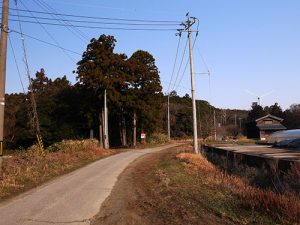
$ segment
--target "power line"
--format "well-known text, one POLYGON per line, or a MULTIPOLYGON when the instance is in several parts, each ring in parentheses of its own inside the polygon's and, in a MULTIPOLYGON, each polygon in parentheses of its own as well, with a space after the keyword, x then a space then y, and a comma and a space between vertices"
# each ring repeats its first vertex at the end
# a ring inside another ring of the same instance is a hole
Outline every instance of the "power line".
MULTIPOLYGON (((189 61, 189 57, 188 59, 185 66, 184 70, 178 83, 178 84, 174 90, 177 90, 180 84, 181 83, 187 68, 189 61)), ((193 51, 198 35, 198 33, 195 37, 192 48, 193 51)))
MULTIPOLYGON (((40 39, 26 34, 24 33, 22 33, 24 37, 27 37, 37 41, 51 46, 56 47, 60 49, 64 50, 77 55, 82 55, 82 54, 66 48, 60 46, 46 41, 40 39)), ((17 34, 21 34, 21 32, 14 30, 10 29, 10 32, 17 33, 17 34)))
MULTIPOLYGON (((180 85, 177 87, 180 87, 180 89, 189 90, 190 90, 190 88, 185 86, 180 85)), ((171 83, 167 81, 161 80, 161 83, 167 84, 167 85, 171 84, 171 83)))
POLYGON ((189 58, 188 58, 183 71, 179 81, 175 89, 173 90, 177 90, 182 81, 183 78, 189 63, 189 58))
MULTIPOLYGON (((63 52, 69 59, 75 63, 77 62, 63 49, 58 42, 53 36, 43 25, 38 19, 35 19, 37 24, 39 24, 47 35, 56 43, 56 45, 60 46, 60 48, 63 52)), ((20 0, 19 1, 24 7, 25 8, 27 9, 26 5, 20 0)), ((19 23, 23 21, 19 20, 19 23)), ((34 15, 31 12, 32 16, 34 15)))
MULTIPOLYGON (((87 43, 88 37, 82 32, 77 28, 75 28, 71 27, 71 28, 66 26, 67 29, 73 34, 81 40, 86 44, 87 43)), ((46 3, 42 1, 36 0, 32 0, 43 9, 46 11, 44 12, 50 12, 50 10, 53 10, 55 13, 56 11, 46 3)), ((50 15, 53 19, 57 20, 59 23, 68 25, 70 23, 66 22, 60 20, 60 16, 50 15), (58 19, 55 18, 57 17, 58 19)))
POLYGON ((201 59, 204 64, 205 67, 209 75, 210 71, 209 68, 203 55, 202 53, 201 55, 201 52, 198 46, 196 46, 199 56, 200 54, 201 59))
MULTIPOLYGON (((64 26, 80 28, 97 29, 117 30, 137 31, 171 31, 173 32, 177 30, 178 29, 172 28, 174 29, 152 28, 133 28, 115 27, 107 27, 95 26, 77 25, 72 25, 74 24, 69 25, 65 25, 56 23, 42 22, 37 22, 26 20, 20 20, 20 22, 34 24, 50 25, 55 26, 64 26)), ((18 20, 12 19, 8 19, 11 21, 18 22, 18 20)))
POLYGON ((13 56, 17 71, 19 78, 22 88, 24 94, 26 93, 25 90, 24 85, 22 80, 20 71, 17 61, 14 49, 12 43, 10 36, 10 35, 8 36, 9 40, 10 48, 11 48, 13 56))
MULTIPOLYGON (((112 22, 94 21, 87 20, 83 20, 65 19, 61 19, 45 17, 35 16, 36 17, 24 15, 20 15, 21 18, 28 18, 30 19, 35 18, 43 20, 56 21, 70 22, 77 23, 97 24, 119 25, 138 26, 178 26, 178 24, 170 24, 164 23, 160 24, 152 23, 130 23, 112 22)), ((18 15, 12 14, 10 14, 10 17, 15 17, 18 15)))
POLYGON ((179 49, 181 40, 181 34, 179 34, 179 39, 178 41, 176 53, 173 67, 172 72, 171 78, 168 86, 168 90, 167 93, 169 93, 170 88, 174 74, 177 61, 179 49))
POLYGON ((180 64, 176 77, 174 84, 172 89, 174 90, 175 87, 178 79, 179 74, 181 70, 185 55, 188 43, 188 38, 185 44, 184 50, 182 56, 180 64))
MULTIPOLYGON (((89 16, 70 14, 54 13, 37 11, 33 10, 23 9, 19 9, 19 11, 23 12, 27 12, 41 14, 55 15, 69 17, 73 17, 90 19, 107 20, 123 21, 134 22, 145 22, 160 23, 164 23, 177 24, 177 25, 181 23, 182 21, 161 20, 154 20, 136 19, 131 19, 119 18, 105 17, 101 17, 89 16)), ((12 8, 10 8, 10 10, 15 11, 18 9, 12 8)))

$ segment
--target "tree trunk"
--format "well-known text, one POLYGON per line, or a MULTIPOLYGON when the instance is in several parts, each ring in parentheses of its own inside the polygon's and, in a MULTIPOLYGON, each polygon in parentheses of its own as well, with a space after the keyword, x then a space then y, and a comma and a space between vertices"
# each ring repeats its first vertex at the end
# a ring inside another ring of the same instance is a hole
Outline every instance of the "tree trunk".
POLYGON ((136 147, 136 132, 137 134, 136 129, 136 112, 134 112, 133 121, 133 146, 136 147))

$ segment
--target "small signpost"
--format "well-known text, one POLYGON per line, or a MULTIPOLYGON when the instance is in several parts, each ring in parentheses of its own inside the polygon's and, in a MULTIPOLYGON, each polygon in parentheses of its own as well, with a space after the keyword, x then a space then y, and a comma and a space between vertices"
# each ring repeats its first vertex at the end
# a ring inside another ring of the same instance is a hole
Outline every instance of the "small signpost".
POLYGON ((143 131, 141 134, 141 142, 144 143, 145 143, 146 137, 146 135, 143 131))

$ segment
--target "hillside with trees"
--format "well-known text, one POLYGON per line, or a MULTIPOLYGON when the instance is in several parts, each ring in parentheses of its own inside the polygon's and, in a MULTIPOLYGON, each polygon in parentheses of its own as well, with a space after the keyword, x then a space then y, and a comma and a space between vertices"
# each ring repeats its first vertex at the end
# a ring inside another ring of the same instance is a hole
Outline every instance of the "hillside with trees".
MULTIPOLYGON (((109 140, 111 146, 129 146, 133 144, 134 124, 136 123, 137 140, 140 141, 140 133, 146 133, 148 138, 154 133, 162 133, 167 134, 167 96, 162 93, 159 70, 151 53, 141 50, 136 51, 129 58, 125 53, 115 53, 116 39, 111 35, 102 35, 97 39, 95 38, 91 40, 77 65, 77 69, 73 72, 77 79, 76 84, 71 84, 66 76, 59 76, 55 80, 50 79, 44 69, 40 69, 31 80, 32 90, 36 100, 41 133, 46 146, 65 139, 81 139, 93 137, 100 140, 100 130, 103 125, 104 91, 107 91, 109 118, 108 124, 109 130, 109 140)), ((244 126, 246 122, 269 113, 284 118, 284 125, 291 129, 300 127, 300 105, 293 105, 284 112, 276 102, 273 106, 263 108, 254 102, 250 111, 243 110, 217 109, 206 101, 197 100, 196 105, 197 109, 198 130, 199 137, 203 139, 212 138, 216 128, 219 139, 228 136, 235 137, 244 132, 244 126)), ((14 149, 27 147, 36 142, 35 132, 33 128, 30 92, 26 93, 19 93, 6 95, 7 102, 5 112, 5 140, 6 148, 14 149)), ((174 90, 170 95, 170 121, 172 138, 187 138, 192 136, 192 101, 189 95, 179 96, 174 90)))

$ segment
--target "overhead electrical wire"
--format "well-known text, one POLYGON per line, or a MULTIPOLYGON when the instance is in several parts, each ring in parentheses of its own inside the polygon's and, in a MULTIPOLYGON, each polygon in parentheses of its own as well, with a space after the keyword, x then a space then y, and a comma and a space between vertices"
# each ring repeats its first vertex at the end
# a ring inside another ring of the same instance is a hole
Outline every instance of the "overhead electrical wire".
MULTIPOLYGON (((95 26, 77 25, 65 25, 57 23, 43 22, 38 22, 27 20, 19 20, 23 23, 38 24, 46 25, 59 26, 67 27, 66 26, 79 28, 98 29, 116 30, 137 31, 171 31, 173 32, 177 30, 178 29, 172 28, 174 29, 160 28, 133 28, 115 27, 107 27, 95 26)), ((12 21, 17 22, 18 20, 13 19, 9 19, 9 21, 12 21)))
MULTIPOLYGON (((179 87, 182 89, 189 90, 190 90, 190 88, 185 86, 180 85, 179 87)), ((170 83, 169 81, 161 80, 161 83, 163 83, 167 85, 171 84, 170 83)))
MULTIPOLYGON (((19 11, 23 12, 27 12, 41 14, 45 15, 45 14, 49 15, 49 14, 53 15, 57 15, 62 16, 69 17, 84 18, 89 19, 108 20, 122 21, 133 22, 142 22, 163 23, 178 24, 182 23, 182 21, 178 21, 162 20, 158 20, 134 19, 117 18, 109 17, 102 17, 88 16, 80 15, 70 14, 54 13, 37 11, 33 10, 23 9, 19 9, 19 11)), ((17 10, 18 9, 11 8, 9 9, 13 11, 17 10)), ((0 8, 2 8, 1 6, 0 8)))
POLYGON ((26 93, 23 82, 22 80, 20 71, 16 57, 16 56, 13 46, 10 36, 9 34, 8 36, 10 47, 11 48, 14 60, 18 75, 22 88, 24 94, 26 93))
MULTIPOLYGON (((27 34, 23 33, 23 36, 37 41, 51 46, 56 47, 60 49, 64 50, 77 55, 82 55, 82 54, 72 50, 68 49, 52 43, 48 42, 32 36, 27 34)), ((21 34, 21 32, 11 29, 10 28, 10 32, 17 33, 17 34, 21 34)))
MULTIPOLYGON (((21 19, 22 18, 30 19, 35 18, 43 20, 56 21, 70 22, 75 23, 79 23, 96 24, 100 24, 113 25, 117 25, 136 26, 178 26, 178 24, 169 24, 163 23, 159 24, 153 23, 133 23, 115 22, 109 22, 97 21, 83 20, 65 19, 61 19, 45 17, 35 16, 36 17, 24 15, 20 15, 21 19)), ((12 14, 10 14, 10 17, 15 17, 18 15, 12 14)))
MULTIPOLYGON (((32 85, 32 80, 31 78, 29 66, 27 53, 25 43, 25 39, 23 35, 23 31, 21 22, 19 22, 19 26, 21 39, 22 46, 24 59, 23 57, 23 59, 25 66, 26 71, 28 80, 29 82, 29 87, 31 99, 32 113, 32 115, 30 116, 33 129, 37 132, 38 135, 40 135, 40 129, 39 120, 37 112, 37 107, 35 98, 32 85)), ((18 9, 18 7, 17 0, 15 0, 15 4, 18 9)))
POLYGON ((184 59, 185 56, 188 43, 188 38, 187 41, 186 41, 184 49, 180 63, 177 73, 175 81, 173 85, 173 86, 172 90, 176 90, 173 88, 175 88, 179 75, 181 70, 184 59))
MULTIPOLYGON (((206 62, 206 61, 198 46, 196 45, 197 50, 199 55, 200 55, 202 61, 206 69, 208 75, 208 79, 209 95, 208 100, 210 104, 210 113, 212 116, 212 97, 211 78, 210 74, 211 76, 210 70, 207 63, 206 62)), ((212 127, 214 127, 213 125, 212 127)))
POLYGON ((178 55, 180 45, 181 41, 181 34, 179 34, 179 37, 177 47, 175 58, 173 67, 171 76, 170 81, 168 85, 167 93, 169 94, 170 88, 173 78, 176 66, 178 55))
POLYGON ((196 45, 197 50, 199 55, 200 55, 202 61, 206 69, 208 74, 210 74, 210 70, 209 69, 208 64, 207 64, 205 59, 198 46, 196 45))
MULTIPOLYGON (((185 66, 184 70, 178 83, 175 89, 173 90, 177 90, 182 81, 183 78, 187 68, 189 61, 189 57, 188 59, 185 66)), ((196 41, 197 41, 198 33, 197 33, 193 42, 192 49, 193 51, 196 41)))
MULTIPOLYGON (((71 33, 77 37, 86 44, 88 44, 87 43, 89 39, 82 31, 77 28, 71 27, 66 26, 66 27, 71 33)), ((51 12, 51 10, 55 12, 55 13, 58 12, 46 3, 41 0, 33 0, 34 2, 46 12, 51 12)), ((65 21, 62 21, 63 16, 59 16, 51 15, 50 13, 51 19, 56 20, 61 24, 70 25, 70 23, 65 21)), ((38 19, 42 19, 37 17, 36 17, 38 19)))
MULTIPOLYGON (((60 48, 67 57, 68 58, 74 63, 76 63, 76 62, 63 48, 59 43, 53 36, 43 25, 38 19, 35 19, 37 24, 39 24, 44 31, 52 40, 53 41, 57 44, 56 45, 60 46, 60 48)), ((18 0, 23 6, 23 7, 27 9, 26 5, 21 1, 23 0, 18 0)), ((21 22, 22 22, 22 20, 18 20, 21 22)), ((32 14, 31 12, 32 16, 35 16, 32 14)))

